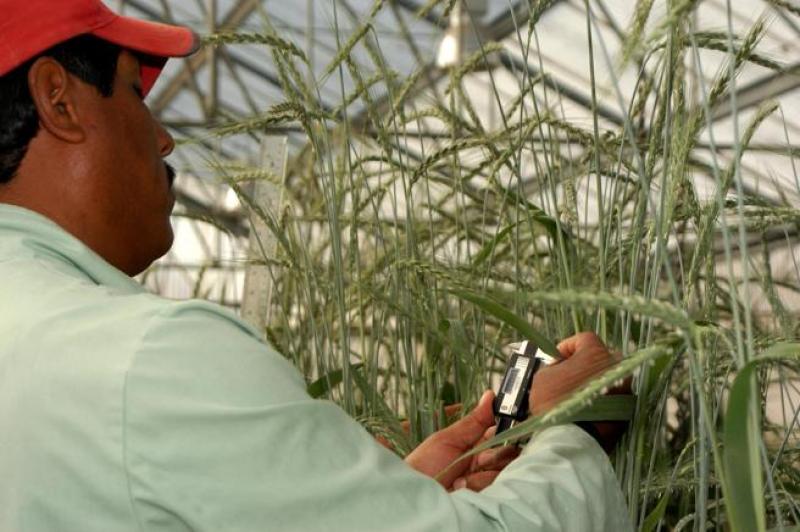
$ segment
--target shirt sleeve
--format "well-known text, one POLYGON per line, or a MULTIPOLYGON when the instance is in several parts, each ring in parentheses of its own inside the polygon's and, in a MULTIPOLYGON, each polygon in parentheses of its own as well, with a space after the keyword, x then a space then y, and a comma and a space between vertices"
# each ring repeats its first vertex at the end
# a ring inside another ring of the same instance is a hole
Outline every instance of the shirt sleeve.
POLYGON ((125 465, 131 502, 140 530, 155 531, 371 531, 483 531, 492 530, 624 532, 631 529, 617 480, 603 451, 589 436, 575 426, 556 427, 541 432, 489 488, 478 494, 463 489, 449 494, 437 482, 413 470, 398 457, 375 442, 367 432, 334 403, 309 398, 303 379, 290 363, 254 337, 243 323, 211 305, 194 302, 175 304, 151 321, 126 377, 123 437, 125 465))

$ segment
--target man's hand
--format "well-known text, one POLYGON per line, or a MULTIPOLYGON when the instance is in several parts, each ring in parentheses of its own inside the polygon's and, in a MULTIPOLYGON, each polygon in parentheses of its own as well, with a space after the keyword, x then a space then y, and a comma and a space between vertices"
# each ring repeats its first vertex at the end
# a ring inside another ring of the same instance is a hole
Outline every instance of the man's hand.
MULTIPOLYGON (((475 409, 462 419, 431 435, 406 457, 406 462, 415 469, 431 477, 435 477, 460 456, 494 435, 495 423, 492 407, 493 392, 487 390, 481 398, 475 409)), ((491 484, 500 471, 520 453, 516 447, 510 446, 487 450, 455 464, 437 480, 448 490, 463 488, 479 491, 491 484)))
MULTIPOLYGON (((620 360, 620 356, 610 352, 597 335, 589 332, 583 332, 575 335, 561 342, 557 347, 565 360, 557 364, 543 368, 534 376, 530 401, 532 415, 541 415, 597 375, 602 373, 620 360)), ((606 451, 611 451, 625 430, 627 422, 598 422, 592 424, 599 442, 606 451)), ((608 394, 617 394, 630 393, 630 382, 628 379, 622 386, 610 390, 608 394)))
MULTIPOLYGON (((535 375, 530 400, 531 412, 534 416, 543 414, 584 384, 619 361, 619 357, 609 351, 595 333, 580 333, 561 342, 557 347, 564 358, 563 362, 540 369, 535 375)), ((486 391, 476 407, 468 416, 433 434, 406 457, 406 462, 415 469, 433 478, 460 456, 495 435, 495 421, 492 408, 493 392, 486 391)), ((520 453, 514 445, 485 451, 454 465, 438 480, 448 491, 465 487, 478 492, 491 484, 501 470, 520 453)), ((625 423, 593 423, 595 430, 600 437, 600 442, 606 450, 612 448, 624 431, 625 423)), ((629 393, 629 383, 625 389, 613 389, 610 393, 629 393)))

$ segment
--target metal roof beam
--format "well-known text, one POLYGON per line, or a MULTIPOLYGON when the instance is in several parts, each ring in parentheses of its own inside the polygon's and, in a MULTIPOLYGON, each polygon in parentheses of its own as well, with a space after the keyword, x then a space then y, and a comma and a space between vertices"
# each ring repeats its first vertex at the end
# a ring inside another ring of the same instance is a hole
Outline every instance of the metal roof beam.
MULTIPOLYGON (((529 4, 527 0, 519 0, 507 11, 502 13, 489 22, 487 26, 490 35, 501 35, 504 37, 509 35, 516 31, 519 27, 528 23, 531 13, 529 4)), ((560 0, 556 0, 546 7, 539 15, 539 16, 556 4, 560 0)))
POLYGON ((531 80, 540 77, 545 86, 554 90, 561 96, 565 97, 571 101, 580 105, 589 110, 596 109, 598 115, 619 126, 624 126, 625 122, 625 118, 618 112, 598 101, 596 107, 593 104, 591 96, 585 93, 565 85, 550 75, 542 73, 535 67, 525 62, 522 58, 512 57, 508 54, 500 54, 500 63, 512 72, 524 72, 531 80))
MULTIPOLYGON (((795 63, 782 71, 770 74, 740 87, 736 92, 736 106, 739 111, 758 105, 762 102, 779 96, 800 87, 800 63, 795 63)), ((711 122, 718 121, 732 115, 734 111, 731 105, 731 98, 723 96, 718 104, 711 111, 711 122)))
MULTIPOLYGON (((126 0, 126 4, 131 6, 140 11, 147 16, 156 20, 166 20, 171 23, 176 24, 168 4, 161 0, 163 12, 159 13, 148 6, 143 4, 137 0, 126 0)), ((188 81, 191 91, 195 94, 203 109, 204 115, 207 116, 205 101, 205 97, 202 92, 193 70, 188 81)))
MULTIPOLYGON (((511 34, 515 29, 521 25, 526 24, 530 16, 530 7, 527 0, 519 0, 508 10, 501 13, 486 24, 487 32, 494 37, 498 35, 504 37, 511 34)), ((449 22, 432 12, 428 12, 424 17, 426 21, 442 30, 447 29, 449 22)), ((416 14, 420 10, 422 6, 414 0, 395 0, 394 3, 408 11, 416 14)), ((549 5, 544 9, 549 9, 549 5)))
MULTIPOLYGON (((213 55, 208 48, 204 48, 185 60, 184 65, 180 72, 171 79, 168 84, 157 96, 151 106, 153 113, 158 115, 177 97, 184 85, 192 79, 193 74, 203 67, 213 55)), ((237 4, 230 10, 218 28, 219 31, 229 31, 237 28, 253 13, 259 4, 258 0, 240 0, 237 4)), ((132 5, 136 0, 128 0, 132 5)))
MULTIPOLYGON (((415 14, 420 10, 422 6, 413 0, 394 0, 394 3, 402 8, 415 14)), ((443 20, 431 11, 428 11, 423 18, 428 22, 435 26, 439 27, 441 29, 445 29, 448 24, 446 20, 443 20)))

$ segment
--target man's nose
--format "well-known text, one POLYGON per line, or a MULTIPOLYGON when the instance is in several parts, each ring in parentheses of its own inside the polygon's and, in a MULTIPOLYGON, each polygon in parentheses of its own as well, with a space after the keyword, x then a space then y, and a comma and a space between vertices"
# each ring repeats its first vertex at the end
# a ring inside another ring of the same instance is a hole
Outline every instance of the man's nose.
POLYGON ((160 122, 156 120, 156 125, 158 142, 159 152, 162 158, 163 158, 171 154, 175 147, 175 142, 172 136, 160 122))

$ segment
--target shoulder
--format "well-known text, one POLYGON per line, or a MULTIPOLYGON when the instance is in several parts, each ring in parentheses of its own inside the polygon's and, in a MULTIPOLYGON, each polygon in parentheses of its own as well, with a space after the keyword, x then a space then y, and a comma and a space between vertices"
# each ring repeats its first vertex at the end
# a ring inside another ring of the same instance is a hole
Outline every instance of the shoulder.
POLYGON ((288 361, 260 339, 258 333, 229 310, 215 304, 200 300, 177 301, 166 299, 136 288, 99 285, 79 275, 67 264, 30 256, 0 263, 0 287, 4 295, 0 308, 8 306, 7 318, 0 323, 5 348, 18 351, 56 353, 58 359, 90 361, 95 373, 105 368, 138 385, 158 383, 165 386, 165 393, 171 389, 179 390, 181 380, 214 386, 213 381, 226 383, 226 387, 240 387, 241 392, 263 387, 265 377, 304 391, 304 380, 288 361))
POLYGON ((157 309, 152 313, 142 334, 128 373, 130 398, 144 394, 183 393, 186 397, 197 396, 224 402, 251 402, 261 404, 293 397, 299 399, 305 399, 305 381, 289 361, 260 339, 255 331, 229 310, 215 304, 198 300, 175 302, 162 299, 157 309))
POLYGON ((147 294, 146 297, 151 297, 159 301, 151 320, 150 333, 163 327, 165 332, 174 332, 189 328, 201 333, 201 328, 206 327, 212 328, 214 333, 235 336, 242 340, 261 343, 257 331, 238 317, 234 312, 217 304, 202 300, 196 299, 178 301, 165 299, 147 294))

